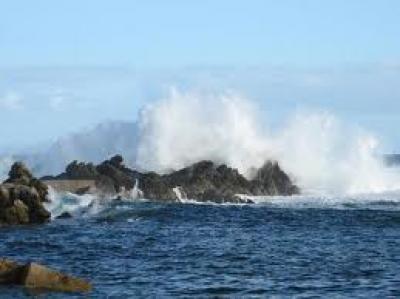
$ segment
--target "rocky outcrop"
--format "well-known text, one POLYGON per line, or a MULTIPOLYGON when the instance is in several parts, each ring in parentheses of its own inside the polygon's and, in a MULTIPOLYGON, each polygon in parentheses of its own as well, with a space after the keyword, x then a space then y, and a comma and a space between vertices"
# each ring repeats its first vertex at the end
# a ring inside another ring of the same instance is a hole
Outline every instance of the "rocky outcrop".
POLYGON ((117 194, 124 190, 131 190, 136 186, 140 191, 140 196, 147 199, 176 201, 182 199, 193 199, 201 201, 226 202, 250 202, 237 194, 253 196, 270 195, 291 195, 299 193, 299 189, 292 182, 288 175, 279 167, 278 163, 269 161, 261 168, 255 170, 252 180, 247 179, 236 170, 225 165, 218 165, 210 161, 201 161, 183 169, 163 175, 153 172, 143 173, 132 170, 124 166, 122 157, 118 155, 96 166, 90 163, 79 163, 75 161, 68 165, 66 172, 52 179, 94 179, 98 192, 110 194, 117 194))
POLYGON ((217 165, 210 161, 201 161, 191 166, 169 174, 161 176, 153 173, 142 174, 139 179, 139 189, 142 191, 145 198, 154 199, 167 199, 172 200, 178 197, 184 198, 195 199, 201 201, 224 202, 249 202, 249 199, 244 199, 237 195, 291 195, 299 193, 299 189, 292 183, 290 179, 280 168, 277 163, 268 162, 256 172, 254 180, 248 180, 235 169, 222 165, 217 165))
POLYGON ((29 288, 53 291, 66 292, 86 292, 90 291, 92 287, 87 281, 67 275, 36 263, 28 263, 24 265, 21 265, 11 260, 4 259, 0 259, 0 284, 7 285, 21 285, 29 288))
POLYGON ((122 156, 117 155, 109 159, 96 166, 91 163, 87 163, 74 161, 67 166, 65 172, 55 177, 48 176, 41 178, 46 181, 53 180, 93 180, 98 191, 104 194, 114 194, 118 193, 123 189, 128 190, 133 188, 135 184, 135 179, 137 172, 134 171, 124 166, 122 156))
POLYGON ((48 193, 47 186, 33 176, 23 163, 17 162, 12 165, 8 179, 2 184, 0 184, 0 225, 9 225, 36 223, 42 223, 48 221, 50 217, 50 213, 44 208, 43 203, 48 200, 47 197, 48 193))
POLYGON ((250 182, 250 190, 251 194, 258 196, 266 195, 292 195, 300 193, 300 189, 295 185, 294 185, 289 177, 280 167, 277 162, 267 161, 261 168, 257 169, 253 178, 250 182))

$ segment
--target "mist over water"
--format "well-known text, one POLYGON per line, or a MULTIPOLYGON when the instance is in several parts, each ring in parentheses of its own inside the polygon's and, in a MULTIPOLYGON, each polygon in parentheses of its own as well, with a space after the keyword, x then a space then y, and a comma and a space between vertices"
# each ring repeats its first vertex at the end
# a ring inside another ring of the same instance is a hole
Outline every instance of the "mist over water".
POLYGON ((361 128, 344 123, 327 111, 296 111, 275 130, 265 127, 267 115, 259 115, 256 105, 246 98, 231 93, 215 94, 183 93, 173 89, 168 96, 142 109, 138 119, 138 142, 136 163, 140 168, 162 172, 178 169, 204 159, 227 164, 249 177, 253 169, 261 166, 267 159, 277 160, 285 171, 289 173, 305 194, 332 195, 347 195, 365 193, 378 193, 398 190, 400 186, 400 175, 396 169, 387 168, 379 156, 379 140, 361 128))
MULTIPOLYGON (((288 173, 305 195, 328 198, 334 196, 345 197, 351 195, 393 193, 400 189, 400 170, 395 167, 390 168, 385 166, 381 158, 383 151, 378 139, 364 129, 344 122, 328 111, 304 109, 294 109, 287 119, 282 119, 279 125, 272 128, 267 125, 273 112, 272 108, 266 113, 262 113, 256 102, 232 92, 218 93, 182 92, 172 88, 169 94, 159 100, 144 106, 139 112, 135 122, 114 122, 98 126, 93 129, 62 138, 53 145, 39 153, 25 154, 25 161, 36 175, 58 174, 63 171, 66 165, 73 160, 98 163, 117 153, 124 155, 127 166, 143 170, 150 170, 163 173, 179 169, 202 160, 211 160, 217 163, 224 163, 239 170, 244 176, 251 177, 254 169, 262 166, 265 161, 269 159, 278 161, 284 171, 288 173)), ((10 154, 0 159, 0 177, 6 178, 10 165, 15 159, 10 154)))

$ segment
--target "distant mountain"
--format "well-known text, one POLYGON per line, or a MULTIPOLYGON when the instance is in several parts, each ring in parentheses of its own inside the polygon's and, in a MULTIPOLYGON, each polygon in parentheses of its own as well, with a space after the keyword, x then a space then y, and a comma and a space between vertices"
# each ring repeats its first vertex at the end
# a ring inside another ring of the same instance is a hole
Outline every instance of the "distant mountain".
POLYGON ((46 148, 39 150, 34 153, 11 155, 0 157, 0 177, 4 177, 8 171, 11 164, 16 160, 21 160, 28 164, 34 174, 38 176, 56 174, 62 172, 67 164, 74 160, 84 161, 98 163, 118 153, 123 155, 127 165, 132 166, 134 162, 136 154, 137 134, 137 126, 135 123, 119 121, 113 121, 104 123, 98 125, 92 129, 84 132, 72 134, 61 138, 46 148))
POLYGON ((385 156, 384 154, 384 159, 385 163, 389 166, 400 166, 400 154, 386 154, 385 156))

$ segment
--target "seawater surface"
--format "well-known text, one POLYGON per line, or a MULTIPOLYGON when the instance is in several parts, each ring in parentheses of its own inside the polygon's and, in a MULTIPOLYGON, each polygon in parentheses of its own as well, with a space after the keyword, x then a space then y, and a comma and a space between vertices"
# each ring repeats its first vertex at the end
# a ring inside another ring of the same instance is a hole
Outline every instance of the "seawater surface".
MULTIPOLYGON (((362 204, 353 203, 327 206, 302 204, 298 205, 261 203, 253 205, 229 205, 135 202, 124 202, 106 205, 93 214, 83 214, 72 219, 59 219, 45 225, 14 228, 4 228, 0 230, 0 256, 22 261, 33 260, 92 281, 94 289, 90 297, 99 298, 168 297, 174 298, 201 297, 305 297, 317 296, 330 297, 400 297, 400 206, 396 201, 378 200, 362 204)), ((27 290, 16 287, 0 287, 0 298, 19 298, 35 296, 27 290)), ((45 293, 38 296, 44 298, 85 297, 89 295, 45 293)))

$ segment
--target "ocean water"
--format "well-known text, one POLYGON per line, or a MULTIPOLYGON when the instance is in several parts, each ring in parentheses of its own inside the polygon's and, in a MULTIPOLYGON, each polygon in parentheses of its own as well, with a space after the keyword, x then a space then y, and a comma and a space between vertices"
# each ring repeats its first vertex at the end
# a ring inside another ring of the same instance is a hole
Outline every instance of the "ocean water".
MULTIPOLYGON (((168 297, 172 298, 203 297, 334 297, 400 297, 400 196, 391 194, 370 197, 366 195, 355 198, 314 198, 305 196, 296 198, 272 198, 253 205, 227 205, 180 203, 156 203, 139 201, 104 204, 95 208, 81 208, 74 211, 75 218, 69 219, 56 219, 45 225, 14 228, 4 228, 0 230, 0 256, 11 258, 21 261, 34 260, 71 274, 89 279, 94 284, 94 291, 88 295, 47 293, 39 294, 38 298, 103 298, 168 297)), ((0 287, 0 298, 20 298, 37 296, 28 290, 16 287, 0 287)), ((63 198, 71 207, 74 200, 63 198)))

